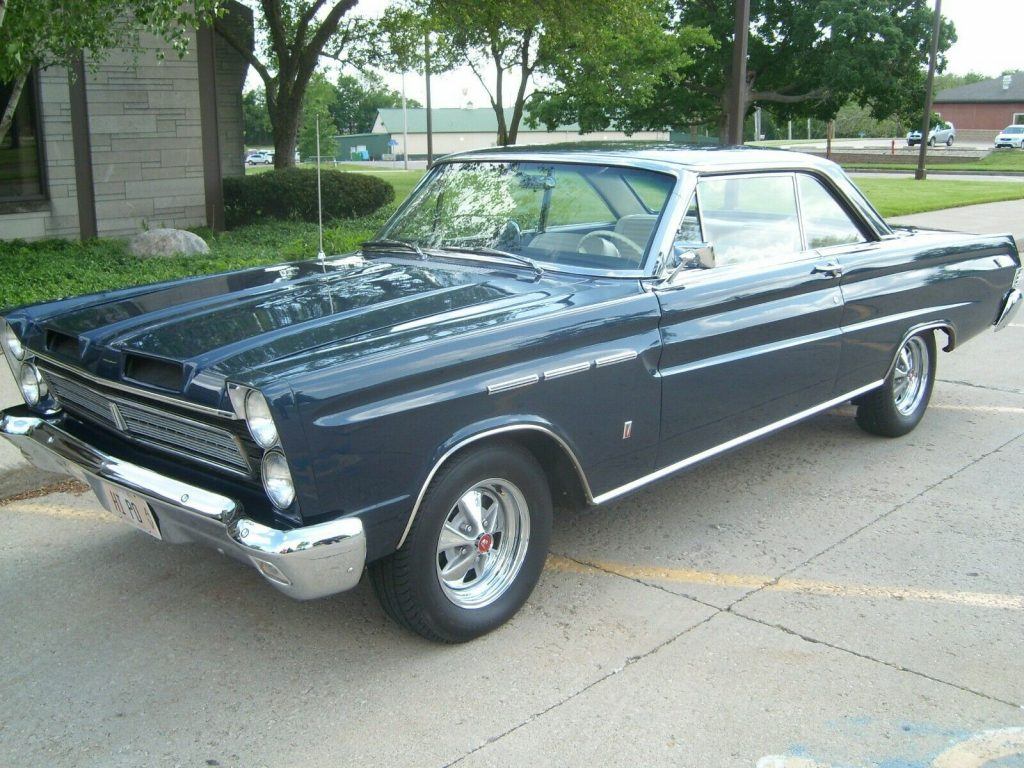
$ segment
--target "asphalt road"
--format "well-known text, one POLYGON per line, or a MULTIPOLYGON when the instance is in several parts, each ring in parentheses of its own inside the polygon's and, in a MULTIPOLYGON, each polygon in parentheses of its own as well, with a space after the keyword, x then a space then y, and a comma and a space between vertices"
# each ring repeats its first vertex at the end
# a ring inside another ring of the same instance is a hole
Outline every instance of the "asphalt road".
POLYGON ((1017 325, 943 356, 932 408, 916 432, 894 441, 861 433, 843 407, 608 506, 557 519, 551 562, 528 606, 504 629, 466 646, 442 647, 421 640, 388 623, 365 582, 348 595, 296 604, 265 585, 256 574, 208 550, 163 545, 113 520, 88 496, 63 493, 0 506, 0 766, 598 766, 919 767, 1024 766, 1024 521, 1021 512, 1024 489, 1024 326, 1017 325))

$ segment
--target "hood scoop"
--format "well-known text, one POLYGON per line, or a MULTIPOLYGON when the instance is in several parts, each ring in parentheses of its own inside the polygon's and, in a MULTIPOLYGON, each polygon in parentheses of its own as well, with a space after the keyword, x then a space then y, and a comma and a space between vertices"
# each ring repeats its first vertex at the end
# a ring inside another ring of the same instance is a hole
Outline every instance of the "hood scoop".
POLYGON ((125 364, 124 377, 138 383, 170 391, 182 392, 185 382, 184 366, 180 363, 152 358, 132 353, 125 355, 125 364))

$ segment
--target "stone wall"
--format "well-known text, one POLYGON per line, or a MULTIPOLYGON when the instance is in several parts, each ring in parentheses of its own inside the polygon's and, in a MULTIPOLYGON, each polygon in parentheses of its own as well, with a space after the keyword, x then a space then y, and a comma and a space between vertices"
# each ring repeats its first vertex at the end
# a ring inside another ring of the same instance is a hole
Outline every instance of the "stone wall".
MULTIPOLYGON (((193 32, 186 55, 181 59, 161 37, 141 34, 139 53, 115 49, 93 68, 87 60, 86 81, 98 232, 101 237, 130 236, 145 228, 166 227, 184 228, 205 225, 206 219, 196 40, 193 32)), ((16 209, 8 203, 0 210, 0 240, 20 238, 75 237, 79 234, 67 73, 60 67, 41 72, 41 116, 49 200, 22 204, 16 209)), ((222 174, 226 176, 244 174, 244 139, 242 109, 242 88, 249 64, 219 36, 215 34, 216 82, 222 174)), ((240 31, 242 39, 252 38, 252 11, 234 2, 228 18, 240 31)))
POLYGON ((26 203, 19 206, 20 211, 15 212, 12 204, 6 204, 0 215, 0 239, 39 239, 45 237, 75 237, 78 233, 77 199, 71 136, 68 77, 64 69, 52 68, 40 73, 40 110, 49 197, 48 201, 26 203))

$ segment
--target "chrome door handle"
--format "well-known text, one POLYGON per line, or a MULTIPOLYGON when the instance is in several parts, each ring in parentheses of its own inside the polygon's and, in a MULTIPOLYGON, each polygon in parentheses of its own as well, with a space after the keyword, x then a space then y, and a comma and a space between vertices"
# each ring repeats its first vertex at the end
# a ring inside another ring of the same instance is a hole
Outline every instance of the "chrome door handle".
POLYGON ((815 265, 812 270, 812 274, 818 274, 833 278, 841 277, 843 273, 843 268, 838 262, 828 262, 815 265))

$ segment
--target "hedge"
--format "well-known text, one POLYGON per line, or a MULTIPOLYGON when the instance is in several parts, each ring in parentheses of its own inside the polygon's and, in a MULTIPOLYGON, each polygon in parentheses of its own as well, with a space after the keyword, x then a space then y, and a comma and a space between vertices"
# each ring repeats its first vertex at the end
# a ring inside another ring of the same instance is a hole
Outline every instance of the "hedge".
MULTIPOLYGON (((226 226, 231 228, 275 219, 317 222, 317 192, 316 169, 288 168, 250 175, 224 178, 224 190, 226 226)), ((394 189, 389 183, 375 176, 331 170, 321 170, 323 209, 324 221, 362 217, 373 213, 394 200, 394 189)))

